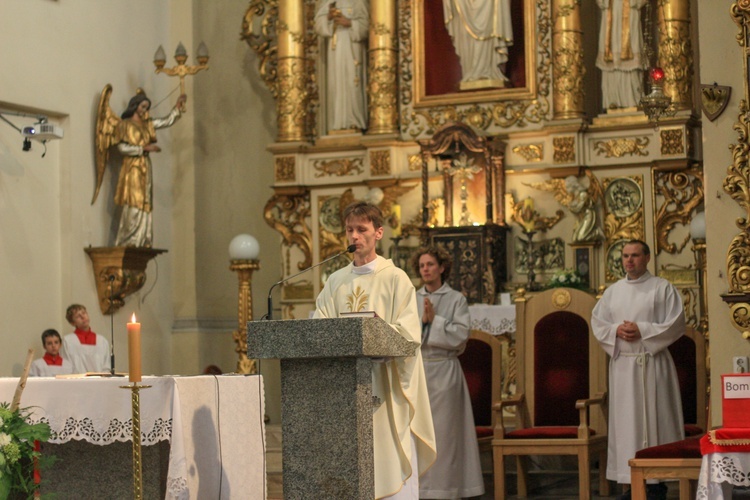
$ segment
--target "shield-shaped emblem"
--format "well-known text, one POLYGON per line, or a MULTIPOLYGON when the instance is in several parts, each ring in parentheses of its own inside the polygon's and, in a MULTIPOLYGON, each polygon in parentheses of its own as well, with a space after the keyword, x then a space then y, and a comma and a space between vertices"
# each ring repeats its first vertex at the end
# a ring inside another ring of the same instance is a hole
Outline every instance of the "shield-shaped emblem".
POLYGON ((701 99, 702 109, 707 118, 712 122, 721 115, 728 104, 731 93, 731 87, 715 84, 711 85, 701 84, 701 99))

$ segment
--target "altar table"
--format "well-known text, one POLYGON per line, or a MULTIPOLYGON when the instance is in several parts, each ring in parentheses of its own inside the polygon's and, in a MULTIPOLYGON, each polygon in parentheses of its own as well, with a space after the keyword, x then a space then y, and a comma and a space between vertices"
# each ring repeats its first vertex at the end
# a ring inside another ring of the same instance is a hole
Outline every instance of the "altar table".
POLYGON ((515 305, 498 305, 474 304, 469 306, 469 312, 471 319, 471 329, 476 330, 480 330, 496 336, 507 334, 514 334, 516 330, 516 310, 515 305))
POLYGON ((697 493, 697 500, 720 500, 726 498, 732 498, 732 490, 734 486, 745 487, 750 487, 750 428, 723 428, 710 431, 701 440, 701 451, 703 455, 697 493))
MULTIPOLYGON (((167 455, 161 461, 167 480, 159 479, 159 495, 168 499, 227 498, 265 499, 265 444, 263 382, 260 376, 196 376, 192 377, 143 377, 142 384, 152 387, 140 390, 141 436, 144 458, 144 498, 154 497, 145 494, 145 477, 158 475, 159 455, 167 455)), ((78 498, 94 498, 93 491, 103 486, 109 489, 103 498, 132 498, 131 390, 119 387, 129 383, 126 377, 103 378, 88 377, 84 378, 29 378, 21 399, 21 407, 32 409, 31 422, 49 422, 52 436, 43 453, 50 449, 54 455, 61 453, 64 457, 45 474, 54 477, 49 491, 67 499, 66 490, 76 489, 78 498), (130 482, 117 486, 112 475, 129 478, 130 482), (67 479, 56 477, 55 468, 66 470, 67 479), (114 465, 117 474, 103 472, 114 465), (68 445, 74 452, 65 452, 68 445)), ((0 378, 0 401, 11 402, 18 378, 0 378)))

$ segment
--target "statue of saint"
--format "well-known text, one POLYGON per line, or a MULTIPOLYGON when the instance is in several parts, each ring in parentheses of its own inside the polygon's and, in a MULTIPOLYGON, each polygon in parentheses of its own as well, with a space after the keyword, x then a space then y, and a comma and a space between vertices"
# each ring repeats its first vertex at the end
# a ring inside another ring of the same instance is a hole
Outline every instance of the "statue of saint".
POLYGON ((444 21, 461 64, 462 74, 460 90, 499 87, 503 87, 508 79, 504 73, 505 65, 508 60, 508 47, 513 45, 513 36, 509 0, 443 0, 444 21))
POLYGON ((367 128, 366 69, 367 40, 369 27, 369 6, 367 0, 337 0, 333 2, 324 1, 317 11, 315 18, 315 30, 318 35, 327 39, 326 61, 327 95, 327 121, 329 130, 363 130, 367 128))
POLYGON ((113 88, 108 84, 102 93, 99 106, 96 128, 96 148, 97 184, 92 203, 96 200, 100 189, 109 154, 109 148, 116 145, 123 158, 114 198, 115 203, 121 207, 120 221, 114 246, 151 247, 153 242, 152 209, 152 168, 149 153, 161 152, 161 148, 156 145, 156 129, 170 127, 181 115, 183 106, 186 101, 186 95, 181 95, 168 115, 162 118, 151 118, 148 113, 152 102, 141 90, 130 100, 127 108, 119 119, 109 106, 109 98, 113 88))
POLYGON ((602 88, 603 108, 608 109, 634 107, 639 103, 642 93, 643 65, 643 43, 641 25, 641 9, 647 0, 596 0, 602 12, 599 39, 599 47, 596 62, 597 67, 602 70, 602 88))

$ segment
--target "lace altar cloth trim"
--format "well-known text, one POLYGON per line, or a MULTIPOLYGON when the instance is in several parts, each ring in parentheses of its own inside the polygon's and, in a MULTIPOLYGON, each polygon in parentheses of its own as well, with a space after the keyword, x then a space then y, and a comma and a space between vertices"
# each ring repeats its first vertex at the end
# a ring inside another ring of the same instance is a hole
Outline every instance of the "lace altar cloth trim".
POLYGON ((471 318, 471 329, 480 330, 497 336, 507 333, 515 333, 516 329, 515 306, 490 305, 482 304, 469 305, 469 310, 471 318))
MULTIPOLYGON (((63 428, 58 430, 51 430, 50 443, 60 444, 75 440, 81 440, 98 445, 105 445, 117 442, 130 442, 132 435, 132 419, 124 420, 114 419, 110 421, 107 429, 103 432, 98 432, 91 418, 76 419, 72 417, 66 419, 63 428)), ((158 417, 153 423, 153 428, 145 431, 141 427, 141 442, 143 446, 150 446, 162 441, 170 441, 172 434, 172 419, 164 420, 158 417)), ((41 422, 50 423, 47 417, 36 419, 29 419, 32 424, 41 422)))
MULTIPOLYGON (((711 453, 703 456, 696 499, 713 500, 720 500, 724 498, 726 489, 722 487, 722 483, 737 486, 750 487, 750 455, 746 453, 711 453)), ((727 498, 731 498, 730 494, 727 498)))

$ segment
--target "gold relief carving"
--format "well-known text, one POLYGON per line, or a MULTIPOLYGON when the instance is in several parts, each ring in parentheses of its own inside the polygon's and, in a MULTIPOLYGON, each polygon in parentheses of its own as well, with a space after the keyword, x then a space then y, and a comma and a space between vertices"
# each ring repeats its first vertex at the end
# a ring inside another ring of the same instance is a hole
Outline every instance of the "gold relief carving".
MULTIPOLYGON (((698 328, 700 324, 699 303, 699 296, 698 294, 699 290, 694 287, 677 287, 682 297, 683 307, 685 314, 685 319, 687 324, 696 328, 698 328)), ((693 276, 695 272, 693 269, 693 276)))
POLYGON ((291 57, 283 59, 278 62, 278 97, 277 102, 278 124, 278 142, 299 141, 304 140, 306 135, 306 116, 308 93, 305 78, 306 64, 304 59, 291 57))
POLYGON ((399 125, 402 133, 413 138, 423 135, 432 135, 438 129, 450 121, 458 121, 469 123, 483 131, 492 126, 507 128, 514 126, 522 127, 532 123, 540 123, 547 118, 550 111, 549 97, 551 84, 551 24, 550 3, 546 0, 536 0, 535 10, 537 14, 536 25, 536 71, 533 72, 537 87, 536 98, 501 101, 494 103, 473 106, 468 110, 452 105, 439 105, 413 110, 414 98, 413 84, 414 78, 413 66, 414 61, 412 37, 413 23, 412 1, 399 2, 399 27, 398 31, 399 47, 399 104, 401 109, 399 125))
POLYGON ((276 24, 276 30, 278 35, 282 35, 287 32, 293 41, 299 44, 304 44, 305 40, 304 34, 291 30, 287 23, 283 20, 279 19, 276 24))
POLYGON ((389 27, 385 23, 379 22, 371 22, 370 25, 370 36, 387 36, 391 34, 389 27))
POLYGON ((728 249, 727 264, 729 287, 729 293, 750 293, 750 252, 747 251, 750 246, 750 237, 745 231, 735 236, 732 240, 728 249))
POLYGON ((420 154, 415 154, 411 155, 408 155, 407 159, 408 163, 408 171, 421 171, 422 165, 422 159, 420 154))
POLYGON ((379 151, 370 151, 370 174, 374 176, 391 175, 391 169, 390 150, 381 150, 379 151))
POLYGON ((664 71, 664 93, 670 97, 674 106, 678 109, 690 109, 692 105, 693 56, 690 29, 690 2, 686 0, 660 0, 657 4, 657 22, 659 34, 658 63, 664 71))
POLYGON ((340 158, 342 159, 324 160, 317 160, 313 162, 313 168, 319 172, 315 174, 316 178, 327 176, 335 176, 340 177, 360 174, 364 172, 363 162, 362 158, 340 158))
POLYGON ((282 235, 284 245, 290 247, 295 245, 303 252, 304 260, 297 265, 298 269, 302 270, 312 265, 312 242, 311 231, 306 220, 311 216, 310 195, 308 191, 295 195, 288 195, 276 194, 269 199, 264 208, 264 219, 267 224, 282 235))
POLYGON ((690 240, 690 235, 686 235, 684 239, 679 246, 668 241, 669 234, 677 224, 688 226, 695 209, 703 204, 704 191, 702 170, 696 169, 673 172, 663 171, 652 171, 654 192, 663 198, 663 203, 657 209, 654 217, 656 237, 656 254, 662 251, 672 254, 680 254, 690 240))
POLYGON ((682 128, 675 128, 671 129, 661 129, 660 133, 661 147, 661 155, 682 155, 685 151, 685 145, 683 139, 684 133, 682 128))
POLYGON ((284 156, 275 158, 274 167, 275 165, 275 182, 294 182, 296 177, 295 170, 295 156, 284 156))
POLYGON ((627 155, 632 156, 648 156, 649 152, 646 149, 650 141, 648 137, 610 139, 605 141, 595 141, 594 148, 598 156, 604 155, 605 158, 620 158, 627 155))
POLYGON ((676 266, 675 267, 663 268, 658 271, 658 276, 666 279, 676 286, 679 285, 696 284, 697 282, 696 269, 691 266, 684 267, 676 266))
POLYGON ((624 276, 624 270, 622 266, 621 257, 622 248, 629 239, 645 239, 643 199, 643 179, 641 175, 627 177, 605 178, 602 183, 604 191, 604 201, 605 265, 605 278, 607 282, 613 282, 624 276))
POLYGON ((393 133, 398 131, 397 78, 398 56, 396 50, 389 48, 372 50, 369 52, 368 73, 369 119, 368 134, 374 134, 393 133))
POLYGON ((513 152, 522 157, 528 162, 538 162, 542 161, 544 153, 543 152, 543 143, 536 144, 530 144, 515 146, 512 150, 513 152))
POLYGON ((568 3, 563 4, 564 0, 554 0, 552 9, 554 14, 552 42, 553 50, 553 93, 554 119, 565 119, 582 117, 584 113, 583 105, 584 97, 583 79, 585 72, 583 57, 582 35, 580 17, 580 0, 572 0, 568 3))
POLYGON ((567 137, 553 137, 553 160, 554 164, 575 162, 575 136, 569 136, 567 137))
POLYGON ((278 17, 278 0, 259 0, 251 2, 244 15, 242 24, 241 39, 245 40, 248 44, 259 56, 259 71, 261 78, 276 99, 278 94, 277 85, 277 38, 275 34, 275 28, 278 17), (253 31, 257 23, 259 32, 253 31), (261 18, 256 24, 255 18, 261 18))
POLYGON ((571 296, 569 291, 563 288, 556 288, 551 297, 551 301, 553 306, 558 309, 566 309, 570 305, 571 301, 571 296))
MULTIPOLYGON (((319 257, 321 261, 337 253, 341 252, 347 247, 347 243, 342 216, 344 209, 351 203, 355 201, 351 189, 347 189, 339 196, 319 196, 317 200, 318 209, 319 235, 319 257)), ((347 261, 344 259, 337 259, 321 270, 323 275, 330 274, 347 261)))
POLYGON ((750 329, 750 304, 740 302, 733 304, 730 308, 730 318, 734 327, 740 331, 745 332, 750 329))

